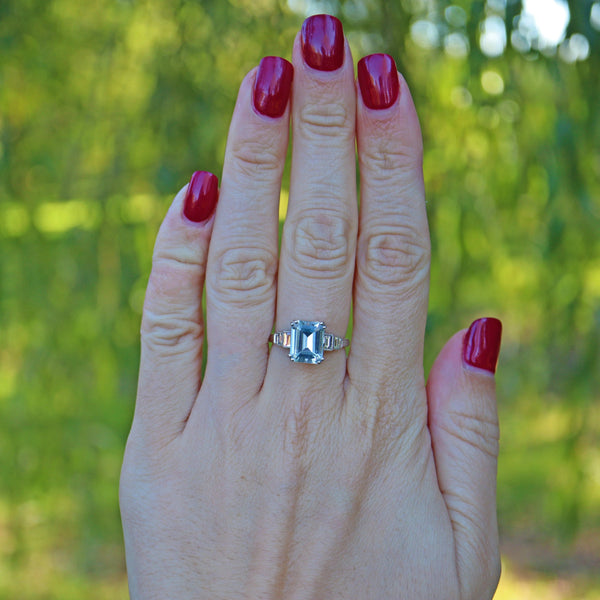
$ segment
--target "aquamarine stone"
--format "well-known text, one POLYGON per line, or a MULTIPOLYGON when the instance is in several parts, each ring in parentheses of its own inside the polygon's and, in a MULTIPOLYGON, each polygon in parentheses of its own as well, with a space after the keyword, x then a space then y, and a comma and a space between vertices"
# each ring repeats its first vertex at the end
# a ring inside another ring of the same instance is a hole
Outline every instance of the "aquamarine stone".
POLYGON ((326 326, 323 322, 295 320, 291 324, 290 348, 289 355, 292 361, 301 363, 314 364, 320 363, 323 359, 323 355, 325 331, 326 326))

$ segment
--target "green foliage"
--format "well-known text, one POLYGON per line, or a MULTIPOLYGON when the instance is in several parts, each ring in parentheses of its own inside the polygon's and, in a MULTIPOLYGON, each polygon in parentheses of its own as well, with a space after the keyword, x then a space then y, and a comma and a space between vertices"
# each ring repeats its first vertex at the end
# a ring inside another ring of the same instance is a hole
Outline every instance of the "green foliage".
MULTIPOLYGON (((99 0, 90 4, 67 0, 3 0, 0 4, 0 423, 0 598, 114 598, 126 596, 117 495, 119 466, 135 400, 139 320, 155 232, 172 196, 197 168, 220 173, 229 120, 240 80, 265 54, 288 56, 302 17, 291 9, 307 3, 270 0, 99 0)), ((495 58, 482 53, 478 43, 482 19, 496 13, 505 20, 509 40, 522 8, 519 1, 349 0, 319 4, 342 17, 356 59, 374 50, 391 53, 409 82, 421 118, 425 142, 425 169, 433 254, 426 360, 428 367, 447 336, 480 315, 500 315, 506 328, 498 375, 502 436, 499 493, 500 522, 504 536, 532 536, 564 544, 600 527, 600 155, 600 78, 600 35, 590 22, 591 0, 571 0, 568 34, 583 33, 591 46, 588 59, 569 63, 549 51, 507 49, 495 58), (426 48, 414 32, 417 20, 432 23, 437 36, 426 48), (469 51, 463 56, 448 50, 450 36, 469 51)))

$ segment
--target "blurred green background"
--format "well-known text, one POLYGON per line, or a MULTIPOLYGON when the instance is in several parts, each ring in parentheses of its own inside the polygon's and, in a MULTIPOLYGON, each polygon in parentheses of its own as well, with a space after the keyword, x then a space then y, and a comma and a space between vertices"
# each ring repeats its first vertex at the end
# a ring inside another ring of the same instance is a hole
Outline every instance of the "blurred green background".
POLYGON ((498 315, 506 326, 498 376, 502 438, 499 474, 499 509, 504 571, 497 598, 600 598, 600 3, 589 0, 393 0, 306 1, 302 0, 0 0, 0 599, 114 599, 127 597, 117 494, 120 464, 135 398, 140 313, 155 233, 172 197, 198 168, 220 174, 229 120, 241 78, 267 54, 289 57, 294 36, 306 15, 325 11, 341 17, 356 59, 379 50, 392 54, 410 84, 423 125, 428 208, 434 248, 426 357, 428 367, 446 339, 477 316, 498 315))

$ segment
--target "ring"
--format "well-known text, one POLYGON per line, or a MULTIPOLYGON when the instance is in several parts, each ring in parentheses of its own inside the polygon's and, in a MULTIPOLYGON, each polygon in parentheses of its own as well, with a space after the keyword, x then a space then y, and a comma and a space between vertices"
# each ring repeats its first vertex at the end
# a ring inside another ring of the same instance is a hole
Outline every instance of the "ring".
POLYGON ((290 325, 290 330, 279 331, 270 335, 269 341, 278 346, 289 349, 289 356, 292 361, 297 363, 318 364, 323 361, 323 352, 337 350, 348 347, 350 340, 325 332, 326 326, 322 321, 312 321, 294 320, 290 325))

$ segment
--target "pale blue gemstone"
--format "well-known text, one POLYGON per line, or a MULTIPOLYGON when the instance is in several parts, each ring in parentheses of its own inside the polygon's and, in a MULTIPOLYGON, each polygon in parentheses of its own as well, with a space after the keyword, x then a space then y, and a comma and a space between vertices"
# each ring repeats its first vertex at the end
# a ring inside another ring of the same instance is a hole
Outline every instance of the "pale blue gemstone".
POLYGON ((291 323, 291 327, 290 348, 289 355, 292 361, 301 363, 316 364, 322 362, 323 358, 325 326, 324 322, 297 320, 291 323))

